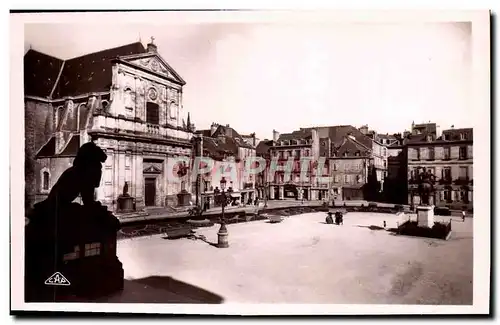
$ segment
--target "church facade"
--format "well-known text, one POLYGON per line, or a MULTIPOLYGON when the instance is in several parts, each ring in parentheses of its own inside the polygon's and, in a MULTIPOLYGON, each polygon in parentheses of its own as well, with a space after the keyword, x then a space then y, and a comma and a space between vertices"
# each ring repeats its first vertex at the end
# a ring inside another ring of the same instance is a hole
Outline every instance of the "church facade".
POLYGON ((152 42, 145 47, 139 42, 82 56, 64 61, 33 50, 28 51, 25 57, 26 191, 27 207, 44 199, 63 171, 70 167, 78 149, 84 142, 93 141, 106 152, 108 157, 104 164, 100 187, 96 191, 96 198, 113 211, 119 212, 118 198, 125 194, 133 199, 136 211, 146 207, 178 206, 178 193, 193 193, 190 169, 192 158, 192 140, 194 128, 183 109, 182 102, 184 81, 159 54, 156 45, 152 42))

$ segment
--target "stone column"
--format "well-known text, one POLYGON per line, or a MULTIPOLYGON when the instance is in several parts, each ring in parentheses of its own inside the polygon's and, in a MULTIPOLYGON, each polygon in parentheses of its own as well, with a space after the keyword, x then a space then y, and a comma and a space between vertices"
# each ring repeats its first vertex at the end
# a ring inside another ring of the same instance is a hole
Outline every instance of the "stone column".
POLYGON ((135 187, 135 194, 137 209, 142 208, 143 208, 145 203, 144 202, 143 186, 144 181, 143 170, 143 159, 142 152, 138 152, 138 153, 135 157, 135 165, 134 163, 135 169, 136 178, 135 187))
POLYGON ((301 187, 297 187, 298 197, 299 200, 302 200, 303 196, 303 188, 301 187))
POLYGON ((312 188, 309 188, 308 193, 308 200, 312 200, 312 188))
POLYGON ((275 193, 274 186, 269 186, 269 198, 270 200, 274 200, 275 199, 274 196, 275 193))
POLYGON ((468 193, 468 198, 469 204, 472 204, 473 202, 473 191, 469 190, 468 193))
POLYGON ((279 186, 279 198, 280 200, 284 199, 284 186, 279 186))

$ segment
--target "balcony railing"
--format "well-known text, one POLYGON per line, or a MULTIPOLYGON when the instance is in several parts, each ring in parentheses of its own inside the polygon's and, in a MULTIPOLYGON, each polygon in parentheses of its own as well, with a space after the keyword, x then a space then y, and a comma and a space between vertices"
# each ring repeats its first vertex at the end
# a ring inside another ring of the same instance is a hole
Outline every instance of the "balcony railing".
POLYGON ((152 134, 156 134, 154 135, 160 134, 160 125, 156 124, 152 124, 148 123, 147 126, 147 133, 152 134))
POLYGON ((472 180, 467 177, 460 177, 456 179, 452 182, 456 185, 468 185, 472 184, 472 180))
POLYGON ((452 183, 452 179, 450 178, 443 178, 438 180, 438 184, 443 185, 448 185, 452 183))

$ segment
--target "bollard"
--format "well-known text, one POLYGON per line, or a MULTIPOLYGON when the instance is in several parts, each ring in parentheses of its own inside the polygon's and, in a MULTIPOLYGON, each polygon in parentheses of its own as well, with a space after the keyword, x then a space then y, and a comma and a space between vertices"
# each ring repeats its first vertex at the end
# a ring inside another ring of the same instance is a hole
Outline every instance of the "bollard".
POLYGON ((228 232, 226 227, 225 224, 222 224, 218 232, 218 242, 217 247, 220 248, 225 248, 229 247, 228 240, 228 232))

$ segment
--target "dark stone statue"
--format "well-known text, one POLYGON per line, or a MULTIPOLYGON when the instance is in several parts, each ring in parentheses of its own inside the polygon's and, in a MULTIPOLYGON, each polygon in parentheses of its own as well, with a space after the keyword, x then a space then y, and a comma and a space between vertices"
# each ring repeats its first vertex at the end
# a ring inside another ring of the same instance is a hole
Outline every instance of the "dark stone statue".
POLYGON ((125 182, 123 189, 123 194, 121 194, 125 197, 128 197, 129 196, 128 192, 129 188, 128 182, 125 182))
POLYGON ((431 172, 427 171, 425 169, 417 175, 418 192, 421 199, 421 204, 424 205, 429 205, 429 199, 434 192, 435 176, 431 172))
POLYGON ((89 142, 80 147, 72 166, 63 173, 51 190, 46 200, 36 204, 32 212, 28 215, 29 221, 25 228, 25 300, 33 302, 45 302, 68 301, 69 297, 99 296, 123 288, 123 270, 120 262, 116 256, 116 233, 120 226, 119 220, 94 198, 95 189, 99 186, 102 173, 102 164, 106 159, 106 153, 93 142, 89 142), (64 286, 45 283, 57 271, 72 284, 64 286), (79 195, 84 205, 73 202, 79 195))

